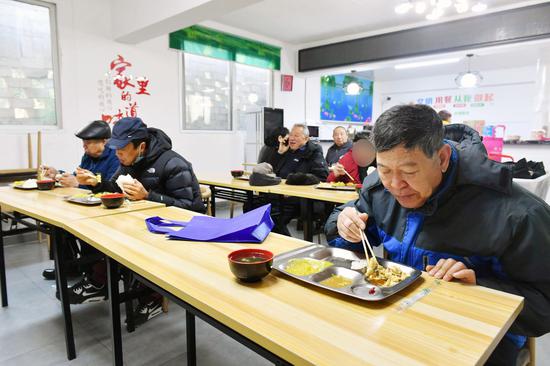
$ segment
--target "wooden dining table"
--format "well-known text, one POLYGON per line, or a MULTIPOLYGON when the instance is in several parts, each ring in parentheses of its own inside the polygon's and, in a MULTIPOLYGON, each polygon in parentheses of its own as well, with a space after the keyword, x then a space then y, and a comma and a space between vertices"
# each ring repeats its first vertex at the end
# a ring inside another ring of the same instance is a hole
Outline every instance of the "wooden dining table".
POLYGON ((216 198, 221 198, 232 201, 241 202, 252 202, 254 196, 254 192, 277 195, 281 197, 296 197, 302 200, 302 216, 304 223, 304 240, 308 241, 312 241, 313 237, 313 202, 318 201, 339 204, 343 204, 358 198, 358 193, 354 190, 344 190, 324 189, 316 188, 316 185, 288 185, 284 179, 280 184, 268 186, 251 186, 247 180, 225 176, 210 177, 202 176, 198 179, 200 184, 208 185, 212 193, 211 200, 212 214, 215 215, 216 202, 216 198))
MULTIPOLYGON (((172 207, 166 207, 125 213, 113 220, 107 216, 70 221, 66 227, 69 232, 90 244, 108 256, 110 274, 120 265, 128 268, 148 284, 186 309, 188 324, 187 332, 188 364, 195 363, 194 317, 198 316, 277 364, 310 365, 483 365, 524 306, 522 297, 479 286, 436 280, 425 273, 409 287, 382 301, 369 302, 337 294, 302 283, 274 270, 260 282, 246 284, 235 279, 228 266, 228 253, 245 248, 262 248, 277 254, 312 244, 301 240, 272 233, 260 244, 201 242, 169 240, 163 235, 150 233, 146 228, 145 219, 152 216, 187 222, 196 213, 172 207)), ((122 364, 122 345, 120 337, 120 315, 117 311, 118 283, 109 281, 114 346, 116 363, 122 364)))
MULTIPOLYGON (((69 360, 74 359, 76 355, 72 326, 72 322, 67 291, 67 281, 64 268, 63 252, 67 235, 66 229, 68 224, 73 221, 98 217, 111 217, 125 213, 154 208, 164 207, 164 204, 150 201, 143 201, 127 202, 117 209, 108 209, 101 205, 89 206, 67 202, 66 198, 75 194, 90 193, 86 190, 77 188, 57 188, 48 191, 15 189, 10 186, 0 187, 0 212, 13 211, 31 218, 41 223, 36 227, 50 235, 56 271, 56 282, 60 295, 64 320, 67 355, 69 360)), ((4 229, 0 227, 0 290, 3 308, 8 306, 8 297, 4 251, 4 229)))

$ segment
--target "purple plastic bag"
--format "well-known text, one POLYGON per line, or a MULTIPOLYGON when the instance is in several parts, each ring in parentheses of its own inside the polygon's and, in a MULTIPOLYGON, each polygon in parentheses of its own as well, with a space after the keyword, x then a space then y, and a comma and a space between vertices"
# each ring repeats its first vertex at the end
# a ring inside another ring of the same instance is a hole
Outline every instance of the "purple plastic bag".
POLYGON ((189 222, 175 221, 164 219, 157 216, 145 219, 147 227, 150 232, 168 234, 169 239, 174 239, 198 241, 233 242, 248 242, 259 243, 263 241, 271 231, 274 225, 270 215, 271 204, 267 204, 258 208, 231 219, 224 219, 207 216, 194 216, 189 222))

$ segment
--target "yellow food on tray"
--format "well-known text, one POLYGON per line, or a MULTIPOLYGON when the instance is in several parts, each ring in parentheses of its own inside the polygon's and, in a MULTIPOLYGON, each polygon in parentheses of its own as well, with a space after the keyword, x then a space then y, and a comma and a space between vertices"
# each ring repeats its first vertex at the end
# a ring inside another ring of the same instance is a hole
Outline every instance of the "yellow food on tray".
POLYGON ((347 185, 343 182, 332 182, 331 185, 333 187, 344 187, 347 185))
POLYGON ((112 194, 109 192, 102 192, 94 194, 92 193, 81 193, 71 196, 72 199, 85 198, 101 198, 101 196, 107 194, 112 194))
POLYGON ((350 187, 355 187, 355 184, 351 182, 349 182, 345 184, 347 185, 345 186, 350 187))
POLYGON ((367 281, 375 285, 383 287, 390 287, 395 285, 407 278, 409 275, 405 273, 397 267, 392 267, 388 268, 384 267, 377 262, 374 257, 369 258, 367 270, 365 274, 365 277, 367 281))
POLYGON ((325 269, 332 266, 334 264, 328 261, 320 260, 310 258, 295 258, 288 261, 286 265, 285 269, 288 273, 299 276, 306 276, 314 274, 320 272, 325 269))
POLYGON ((322 284, 329 287, 336 288, 341 288, 349 286, 352 284, 352 280, 349 279, 339 275, 332 275, 332 276, 320 282, 320 284, 322 284))

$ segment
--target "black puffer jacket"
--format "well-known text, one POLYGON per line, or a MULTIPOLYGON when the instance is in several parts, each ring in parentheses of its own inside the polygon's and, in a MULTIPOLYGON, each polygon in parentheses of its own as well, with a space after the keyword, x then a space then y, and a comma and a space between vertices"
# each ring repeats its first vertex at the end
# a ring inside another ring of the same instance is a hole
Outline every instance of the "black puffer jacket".
POLYGON ((328 167, 323 155, 322 149, 320 145, 309 140, 302 148, 295 151, 288 150, 287 152, 282 155, 277 153, 274 157, 272 163, 275 174, 285 180, 290 173, 309 173, 314 175, 322 181, 325 181, 328 175, 328 167))
POLYGON ((144 159, 131 166, 121 166, 109 181, 105 181, 93 188, 93 192, 107 191, 112 192, 121 192, 116 182, 117 176, 129 174, 140 182, 149 193, 148 200, 163 203, 169 206, 174 206, 198 212, 205 213, 205 208, 202 202, 199 185, 190 163, 173 150, 170 138, 161 130, 154 128, 148 128, 150 138, 144 159))

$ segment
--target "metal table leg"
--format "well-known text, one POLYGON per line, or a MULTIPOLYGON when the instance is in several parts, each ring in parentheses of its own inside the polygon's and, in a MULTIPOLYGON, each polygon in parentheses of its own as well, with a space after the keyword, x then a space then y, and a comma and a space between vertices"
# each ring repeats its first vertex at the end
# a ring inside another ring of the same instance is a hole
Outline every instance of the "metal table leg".
POLYGON ((118 284, 118 263, 114 260, 108 257, 106 257, 108 284, 109 303, 111 323, 111 338, 113 350, 113 365, 123 365, 123 355, 121 333, 120 304, 120 300, 118 284))
POLYGON ((68 293, 65 266, 63 254, 65 234, 62 229, 55 227, 51 230, 52 237, 52 244, 54 248, 54 257, 56 274, 57 288, 59 292, 61 302, 65 328, 65 335, 67 356, 68 360, 76 359, 76 355, 73 331, 71 313, 68 293))
POLYGON ((313 239, 313 200, 307 199, 302 199, 302 206, 301 204, 302 210, 303 226, 304 236, 304 240, 311 242, 313 239))
POLYGON ((186 310, 186 331, 187 353, 187 366, 196 366, 196 341, 195 320, 195 316, 188 310, 186 310))
POLYGON ((216 204, 215 200, 216 192, 216 186, 212 185, 210 186, 211 194, 211 213, 214 218, 216 215, 216 204))
MULTIPOLYGON (((6 274, 5 259, 4 252, 3 227, 0 219, 0 286, 2 302, 2 307, 7 307, 8 305, 7 287, 6 274)), ((1 216, 1 207, 0 209, 0 218, 1 216)))
POLYGON ((126 326, 127 332, 131 333, 131 332, 135 331, 134 313, 133 304, 133 297, 129 296, 131 289, 131 283, 132 277, 130 269, 124 269, 123 278, 124 276, 124 282, 123 280, 124 286, 125 305, 126 317, 126 326))

